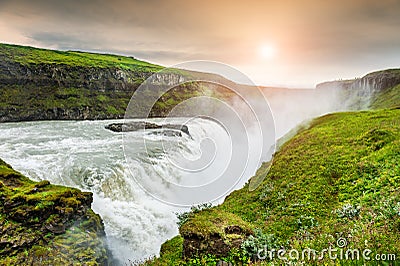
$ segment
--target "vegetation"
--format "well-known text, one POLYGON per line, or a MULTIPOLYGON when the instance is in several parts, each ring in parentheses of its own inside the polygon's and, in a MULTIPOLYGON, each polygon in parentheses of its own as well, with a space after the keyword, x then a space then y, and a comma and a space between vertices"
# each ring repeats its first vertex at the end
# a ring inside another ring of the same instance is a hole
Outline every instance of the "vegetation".
POLYGON ((371 103, 371 108, 376 109, 393 108, 400 107, 400 92, 399 94, 400 88, 400 84, 391 88, 387 88, 378 92, 378 94, 376 95, 371 103))
MULTIPOLYGON (((153 74, 163 70, 155 80, 161 79, 170 84, 175 84, 183 78, 204 77, 211 79, 219 78, 217 75, 176 69, 164 69, 160 66, 155 65, 124 56, 71 51, 56 51, 23 46, 0 44, 0 122, 33 120, 88 119, 101 119, 122 118, 133 94, 144 81, 153 74)), ((226 97, 227 92, 217 88, 211 88, 207 85, 200 82, 186 82, 161 95, 158 91, 156 86, 146 88, 140 106, 134 106, 130 114, 141 116, 143 108, 147 109, 152 108, 149 115, 154 117, 164 116, 182 101, 193 97, 214 95, 218 97, 226 97), (150 102, 153 96, 159 99, 156 103, 150 102)))
MULTIPOLYGON (((398 238, 400 231, 400 108, 400 87, 396 85, 381 89, 371 98, 370 107, 378 110, 329 114, 311 121, 309 126, 297 128, 289 138, 284 138, 272 162, 265 162, 252 179, 262 183, 257 188, 247 185, 228 196, 221 206, 201 206, 179 216, 180 235, 166 242, 161 248, 160 257, 147 260, 144 265, 223 265, 221 261, 237 264, 263 265, 284 263, 276 255, 260 259, 260 250, 265 256, 265 250, 309 250, 321 251, 328 248, 335 248, 344 253, 349 249, 372 250, 371 258, 377 254, 396 254, 400 259, 400 245, 398 238)), ((63 52, 19 46, 0 44, 0 119, 7 121, 50 119, 98 119, 122 117, 132 94, 147 77, 162 68, 130 57, 69 51, 63 52)), ((48 181, 32 182, 0 160, 0 264, 9 265, 39 264, 44 265, 94 265, 103 263, 107 256, 101 234, 103 230, 100 218, 90 210, 91 195, 74 189, 51 185, 48 181)), ((211 89, 198 81, 179 86, 160 98, 153 106, 150 116, 163 116, 183 100, 196 96, 213 94, 219 97, 229 97, 229 93, 223 90, 211 89)), ((372 262, 363 260, 331 260, 326 256, 319 261, 292 257, 286 263, 340 265, 357 265, 372 262)), ((399 75, 399 69, 368 74, 367 79, 385 75, 399 75)), ((181 70, 171 70, 172 74, 191 75, 181 70)), ((147 89, 148 96, 157 95, 157 91, 147 89)), ((139 106, 133 106, 131 111, 141 111, 139 106)), ((360 99, 360 106, 364 104, 364 99, 360 99)))
POLYGON ((205 203, 196 206, 192 206, 189 212, 176 213, 178 220, 177 224, 179 228, 180 227, 192 218, 194 214, 199 212, 202 210, 206 209, 210 209, 212 206, 213 205, 209 203, 205 203))
POLYGON ((74 51, 62 51, 43 49, 24 46, 4 44, 0 44, 0 54, 9 59, 24 65, 53 64, 74 66, 75 67, 113 68, 125 69, 138 71, 153 72, 159 71, 163 67, 138 60, 132 57, 118 55, 94 53, 74 51))
POLYGON ((46 181, 34 182, 14 170, 7 164, 0 159, 0 265, 104 265, 108 260, 106 247, 104 241, 104 230, 101 218, 90 209, 92 198, 91 193, 84 192, 71 188, 53 185, 46 181))
POLYGON ((2 100, 0 106, 3 110, 12 109, 14 114, 19 114, 15 117, 15 121, 24 120, 59 119, 82 119, 89 118, 94 119, 119 118, 123 117, 131 96, 130 92, 123 91, 113 92, 104 92, 82 88, 67 88, 45 87, 27 88, 27 86, 14 85, 0 90, 0 97, 2 100))

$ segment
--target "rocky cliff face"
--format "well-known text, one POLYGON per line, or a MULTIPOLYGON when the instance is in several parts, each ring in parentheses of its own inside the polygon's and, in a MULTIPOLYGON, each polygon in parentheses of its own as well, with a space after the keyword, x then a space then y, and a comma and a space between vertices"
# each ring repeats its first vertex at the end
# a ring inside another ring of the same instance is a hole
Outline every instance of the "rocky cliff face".
POLYGON ((108 265, 110 260, 106 246, 104 228, 101 218, 91 210, 92 194, 87 192, 82 192, 76 189, 52 185, 48 181, 34 182, 14 170, 7 164, 0 159, 0 265, 108 265))
MULTIPOLYGON (((142 62, 128 57, 82 53, 74 53, 54 51, 25 47, 0 45, 0 122, 40 120, 59 120, 72 119, 76 120, 89 119, 103 119, 122 118, 131 97, 140 84, 154 73, 153 82, 168 85, 185 81, 185 76, 179 72, 156 73, 161 67, 142 62), (50 57, 48 61, 45 56, 50 57), (59 55, 63 55, 60 60, 59 55), (51 58, 55 58, 52 62, 51 58)), ((156 116, 163 116, 161 112, 165 104, 159 104, 151 115, 156 116)), ((171 97, 166 96, 164 102, 171 97)))
POLYGON ((317 85, 317 89, 337 89, 342 91, 342 98, 344 105, 347 109, 367 109, 371 107, 371 104, 379 93, 386 90, 394 87, 400 83, 400 69, 390 69, 388 70, 380 71, 371 73, 364 76, 364 77, 352 80, 337 81, 325 82, 317 85))
POLYGON ((21 121, 54 120, 119 119, 124 117, 129 101, 136 90, 144 80, 151 76, 151 87, 147 86, 142 95, 143 100, 138 105, 130 106, 129 114, 133 117, 143 117, 143 108, 147 110, 147 106, 152 106, 149 117, 164 117, 179 103, 189 98, 204 95, 208 96, 219 91, 218 97, 228 97, 229 93, 204 83, 193 82, 184 83, 187 77, 181 74, 173 73, 155 73, 147 71, 138 71, 114 68, 101 68, 52 64, 31 64, 25 65, 7 60, 0 60, 0 122, 21 121), (151 102, 154 96, 159 96, 159 90, 167 86, 181 84, 162 94, 156 103, 151 102))
MULTIPOLYGON (((146 72, 138 70, 135 71, 126 69, 92 67, 74 66, 59 64, 36 64, 24 65, 17 62, 8 60, 0 55, 0 85, 26 85, 39 87, 78 88, 82 88, 104 92, 107 91, 129 91, 133 93, 143 80, 147 79, 154 72, 146 72)), ((182 75, 172 73, 154 74, 154 80, 164 84, 174 84, 185 81, 182 75)))

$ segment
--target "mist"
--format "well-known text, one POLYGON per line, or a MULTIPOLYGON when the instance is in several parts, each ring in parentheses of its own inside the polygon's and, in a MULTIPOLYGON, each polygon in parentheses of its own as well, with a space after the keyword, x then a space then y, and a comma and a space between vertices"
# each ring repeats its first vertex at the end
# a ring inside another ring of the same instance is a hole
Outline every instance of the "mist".
MULTIPOLYGON (((356 95, 350 95, 346 100, 344 97, 344 89, 336 84, 322 88, 306 89, 297 89, 275 88, 264 87, 260 88, 262 92, 265 96, 269 103, 274 117, 276 133, 276 139, 279 139, 289 132, 297 126, 314 118, 330 113, 349 110, 360 109, 355 107, 354 103, 357 99, 356 95)), ((369 98, 370 94, 366 97, 369 98)))

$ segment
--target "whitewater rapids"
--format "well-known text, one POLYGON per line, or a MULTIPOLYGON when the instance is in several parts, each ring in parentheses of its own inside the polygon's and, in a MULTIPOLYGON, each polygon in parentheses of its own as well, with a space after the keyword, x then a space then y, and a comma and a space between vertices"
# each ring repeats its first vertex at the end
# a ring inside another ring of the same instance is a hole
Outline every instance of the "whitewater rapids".
MULTIPOLYGON (((200 158, 204 150, 200 141, 209 138, 222 147, 229 147, 230 140, 229 135, 221 126, 210 120, 198 118, 187 121, 175 117, 167 122, 177 124, 186 122, 190 135, 166 137, 156 131, 147 132, 141 131, 129 132, 129 148, 135 152, 130 154, 131 163, 137 163, 129 169, 124 153, 122 133, 115 133, 105 129, 107 124, 124 121, 119 120, 97 121, 43 121, 10 123, 0 124, 0 157, 17 170, 34 180, 48 180, 52 183, 74 187, 94 194, 93 210, 100 214, 104 222, 108 245, 114 256, 123 264, 130 260, 140 260, 157 254, 162 243, 178 234, 176 212, 184 210, 161 202, 145 192, 140 186, 134 176, 150 180, 156 175, 163 177, 167 182, 155 183, 156 189, 168 194, 168 182, 186 185, 197 185, 196 181, 189 181, 176 170, 168 166, 171 159, 165 156, 165 149, 169 149, 171 155, 192 159, 200 158), (146 140, 146 152, 142 146, 143 138, 146 140), (162 137, 164 142, 159 141, 162 137)), ((221 158, 215 157, 221 165, 229 158, 229 148, 225 148, 221 158)), ((239 188, 255 171, 245 172, 245 178, 236 184, 239 188)), ((206 176, 200 176, 203 182, 213 182, 206 176)), ((161 123, 163 119, 148 119, 152 122, 161 123)), ((253 165, 255 170, 259 165, 253 165)))

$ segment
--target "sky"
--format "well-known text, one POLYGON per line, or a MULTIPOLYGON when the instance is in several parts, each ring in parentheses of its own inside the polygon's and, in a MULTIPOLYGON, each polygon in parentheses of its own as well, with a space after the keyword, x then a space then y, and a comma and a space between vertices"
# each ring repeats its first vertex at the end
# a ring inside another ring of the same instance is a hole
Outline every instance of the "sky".
POLYGON ((400 0, 335 0, 266 0, 262 1, 192 0, 65 0, 0 0, 0 42, 27 45, 52 49, 94 51, 128 55, 165 66, 170 66, 192 60, 210 60, 227 64, 241 71, 258 85, 310 88, 322 81, 360 77, 374 70, 400 67, 400 0))

